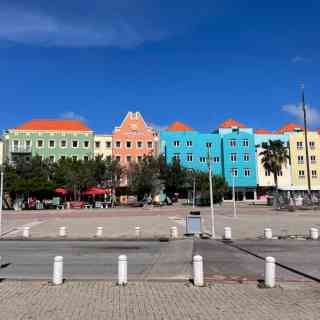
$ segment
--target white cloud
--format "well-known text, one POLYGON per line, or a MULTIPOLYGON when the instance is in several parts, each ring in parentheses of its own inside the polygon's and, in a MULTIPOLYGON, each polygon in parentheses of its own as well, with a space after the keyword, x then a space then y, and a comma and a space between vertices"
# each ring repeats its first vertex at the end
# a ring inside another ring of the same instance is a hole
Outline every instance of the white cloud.
POLYGON ((291 60, 291 62, 295 64, 300 63, 311 62, 311 60, 312 59, 301 56, 298 55, 294 57, 291 60))
MULTIPOLYGON (((302 109, 300 105, 299 106, 292 104, 287 104, 289 105, 284 105, 281 110, 289 114, 295 118, 300 122, 304 121, 303 120, 303 114, 302 109)), ((312 107, 306 106, 307 114, 307 120, 308 124, 312 126, 316 125, 320 125, 320 111, 317 109, 312 107)))
POLYGON ((168 126, 164 125, 160 125, 155 123, 148 123, 148 126, 152 127, 153 129, 161 131, 165 130, 168 126))
POLYGON ((60 113, 60 118, 67 119, 73 119, 80 120, 84 122, 86 122, 86 118, 83 116, 72 111, 67 111, 65 112, 61 114, 60 113))

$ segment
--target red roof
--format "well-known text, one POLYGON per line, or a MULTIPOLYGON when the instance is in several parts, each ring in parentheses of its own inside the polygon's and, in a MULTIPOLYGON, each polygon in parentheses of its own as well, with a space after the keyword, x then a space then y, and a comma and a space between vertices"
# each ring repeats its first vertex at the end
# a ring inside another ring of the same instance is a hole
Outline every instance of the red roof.
POLYGON ((290 132, 294 132, 296 128, 297 129, 304 130, 304 127, 298 124, 290 123, 288 123, 286 124, 275 132, 282 134, 280 133, 290 132))
POLYGON ((83 122, 79 120, 67 119, 35 119, 26 122, 21 125, 16 127, 15 129, 17 130, 36 131, 93 131, 87 127, 83 122))
POLYGON ((317 131, 317 132, 320 136, 320 128, 319 128, 315 130, 317 131))
POLYGON ((174 123, 169 126, 166 130, 167 131, 193 131, 193 129, 182 123, 178 121, 174 123))
POLYGON ((255 132, 255 134, 273 134, 273 132, 269 130, 265 129, 256 129, 255 132))
POLYGON ((241 123, 234 119, 230 118, 231 119, 228 119, 222 123, 220 124, 219 128, 230 128, 234 127, 241 128, 247 128, 247 126, 241 123))

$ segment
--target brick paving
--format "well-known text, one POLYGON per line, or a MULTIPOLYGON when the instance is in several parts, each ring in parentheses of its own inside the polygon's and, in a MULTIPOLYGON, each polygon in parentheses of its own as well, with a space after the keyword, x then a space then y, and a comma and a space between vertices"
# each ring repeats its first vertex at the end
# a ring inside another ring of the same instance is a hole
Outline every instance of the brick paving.
POLYGON ((281 319, 314 320, 319 319, 320 305, 320 288, 318 284, 286 284, 274 289, 260 289, 254 284, 216 284, 201 288, 197 288, 188 283, 162 282, 130 282, 127 287, 117 287, 114 282, 97 281, 93 282, 67 282, 58 287, 52 286, 44 282, 18 282, 5 281, 0 284, 0 319, 13 320, 86 320, 90 319, 151 320, 204 320, 208 319, 271 320, 281 319))

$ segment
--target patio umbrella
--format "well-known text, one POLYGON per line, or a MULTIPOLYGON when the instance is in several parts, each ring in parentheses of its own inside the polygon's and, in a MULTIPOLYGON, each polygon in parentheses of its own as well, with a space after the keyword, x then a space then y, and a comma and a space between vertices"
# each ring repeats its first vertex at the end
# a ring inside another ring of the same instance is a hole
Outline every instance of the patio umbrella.
POLYGON ((64 196, 68 194, 68 191, 63 188, 57 188, 53 190, 55 191, 54 192, 60 195, 64 195, 64 196))
POLYGON ((94 187, 92 187, 87 190, 83 192, 82 191, 82 195, 91 195, 89 196, 103 195, 107 193, 107 190, 105 189, 94 187))

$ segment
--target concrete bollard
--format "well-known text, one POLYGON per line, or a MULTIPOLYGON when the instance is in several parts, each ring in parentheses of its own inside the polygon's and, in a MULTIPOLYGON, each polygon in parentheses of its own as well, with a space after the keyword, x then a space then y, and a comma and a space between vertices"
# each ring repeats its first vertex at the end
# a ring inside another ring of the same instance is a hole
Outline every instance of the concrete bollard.
POLYGON ((96 237, 102 237, 103 236, 103 232, 104 228, 102 227, 97 227, 96 233, 96 237))
POLYGON ((177 227, 171 227, 170 230, 170 238, 174 239, 178 238, 178 231, 177 227))
POLYGON ((202 256, 198 255, 197 255, 193 257, 193 281, 195 286, 202 286, 204 285, 203 266, 203 260, 202 256))
POLYGON ((30 227, 23 227, 23 237, 25 238, 29 238, 30 236, 30 227))
POLYGON ((224 240, 231 240, 232 238, 232 232, 231 227, 225 227, 224 230, 224 240))
POLYGON ((126 285, 127 283, 127 266, 128 260, 126 255, 120 255, 118 258, 118 285, 126 285))
POLYGON ((270 228, 265 228, 264 231, 264 238, 267 239, 272 239, 272 229, 270 228))
POLYGON ((67 235, 67 231, 65 226, 61 227, 59 229, 59 236, 62 237, 66 236, 67 235))
POLYGON ((136 226, 135 229, 135 235, 138 239, 141 235, 141 228, 138 226, 136 226))
POLYGON ((273 288, 275 285, 275 258, 271 257, 266 257, 265 260, 265 286, 269 288, 273 288))
POLYGON ((54 285, 59 285, 63 283, 63 257, 61 256, 55 256, 54 260, 53 273, 53 277, 52 281, 54 285))
POLYGON ((319 230, 316 228, 310 228, 309 233, 310 239, 314 240, 318 240, 319 236, 319 230))

